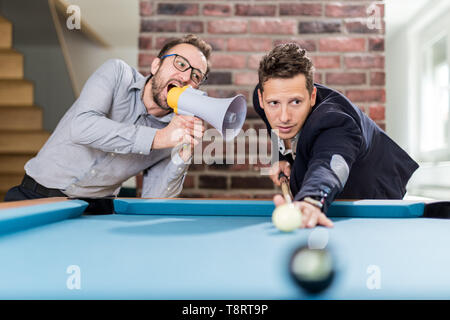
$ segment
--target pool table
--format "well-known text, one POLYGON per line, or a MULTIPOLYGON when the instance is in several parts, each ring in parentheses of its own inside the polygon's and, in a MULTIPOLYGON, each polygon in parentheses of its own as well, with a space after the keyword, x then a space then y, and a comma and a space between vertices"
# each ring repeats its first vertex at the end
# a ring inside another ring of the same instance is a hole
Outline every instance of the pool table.
POLYGON ((274 203, 268 200, 168 199, 117 198, 113 200, 115 214, 85 214, 87 203, 83 200, 59 198, 0 203, 0 299, 114 299, 223 300, 374 299, 450 299, 450 220, 424 217, 426 203, 418 201, 395 201, 381 204, 376 201, 352 201, 334 202, 328 214, 334 222, 334 228, 299 229, 289 233, 279 232, 270 221, 274 203), (313 295, 300 288, 289 274, 289 261, 295 249, 305 245, 324 247, 332 254, 336 272, 333 282, 325 291, 313 295))

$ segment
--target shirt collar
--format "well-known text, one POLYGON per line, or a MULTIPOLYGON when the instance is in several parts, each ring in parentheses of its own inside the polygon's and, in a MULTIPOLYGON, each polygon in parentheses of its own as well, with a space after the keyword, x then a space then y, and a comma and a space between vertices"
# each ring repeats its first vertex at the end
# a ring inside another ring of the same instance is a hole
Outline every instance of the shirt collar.
MULTIPOLYGON (((140 93, 140 100, 142 105, 143 111, 143 115, 154 119, 160 122, 167 123, 169 123, 172 119, 174 115, 174 113, 172 112, 163 116, 159 117, 149 114, 148 113, 142 100, 142 94, 144 93, 140 93)), ((129 90, 134 89, 143 90, 143 89, 152 76, 152 74, 147 75, 149 76, 143 77, 142 77, 131 85, 129 89, 129 90)))
POLYGON ((152 74, 149 74, 149 75, 145 77, 141 77, 130 86, 129 90, 136 89, 142 90, 147 82, 152 76, 152 74))
POLYGON ((299 137, 301 130, 291 139, 291 149, 286 149, 284 142, 277 134, 278 144, 278 146, 279 150, 282 155, 286 155, 292 153, 292 154, 295 159, 296 148, 299 137))

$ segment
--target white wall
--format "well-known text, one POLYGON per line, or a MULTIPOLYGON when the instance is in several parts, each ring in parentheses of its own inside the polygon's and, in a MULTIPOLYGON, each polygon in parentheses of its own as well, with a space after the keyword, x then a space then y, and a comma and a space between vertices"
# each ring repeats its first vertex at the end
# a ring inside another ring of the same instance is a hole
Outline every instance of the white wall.
POLYGON ((119 58, 136 68, 138 63, 138 45, 140 18, 139 11, 139 0, 66 0, 67 3, 79 6, 81 13, 81 18, 110 45, 110 48, 105 48, 86 37, 87 36, 78 30, 68 30, 65 26, 65 21, 62 21, 64 37, 68 47, 68 51, 73 69, 76 91, 77 96, 88 78, 102 63, 111 58, 119 58))
MULTIPOLYGON (((418 122, 417 109, 419 105, 415 78, 420 75, 414 62, 417 58, 417 52, 413 48, 415 36, 426 24, 433 21, 443 13, 450 9, 450 1, 446 0, 386 0, 386 88, 387 92, 386 113, 386 126, 388 135, 413 156, 417 160, 418 138, 418 122)), ((450 162, 430 163, 419 162, 420 167, 412 177, 407 188, 409 194, 440 199, 450 199, 450 162)))

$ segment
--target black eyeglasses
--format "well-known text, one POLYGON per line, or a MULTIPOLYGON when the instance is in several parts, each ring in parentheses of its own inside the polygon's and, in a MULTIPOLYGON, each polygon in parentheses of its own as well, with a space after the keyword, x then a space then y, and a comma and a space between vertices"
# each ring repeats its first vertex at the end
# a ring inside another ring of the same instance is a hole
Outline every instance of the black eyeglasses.
POLYGON ((198 85, 199 85, 205 81, 206 81, 207 77, 206 75, 202 73, 199 69, 193 68, 190 64, 187 59, 177 54, 167 54, 169 55, 165 55, 160 58, 162 60, 167 57, 174 56, 173 64, 176 69, 183 72, 187 70, 192 69, 192 71, 190 77, 193 82, 198 85))

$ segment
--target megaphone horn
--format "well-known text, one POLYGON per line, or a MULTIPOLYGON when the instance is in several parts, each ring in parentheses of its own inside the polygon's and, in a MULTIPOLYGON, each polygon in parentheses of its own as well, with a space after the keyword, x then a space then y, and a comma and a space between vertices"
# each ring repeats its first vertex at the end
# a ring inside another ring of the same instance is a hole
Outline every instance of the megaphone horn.
POLYGON ((214 98, 207 96, 206 92, 195 89, 189 86, 183 87, 174 87, 169 90, 167 97, 167 104, 173 109, 176 114, 196 116, 204 120, 210 124, 220 132, 225 141, 232 140, 237 136, 243 125, 246 117, 247 109, 246 101, 244 95, 237 95, 231 98, 214 98))

